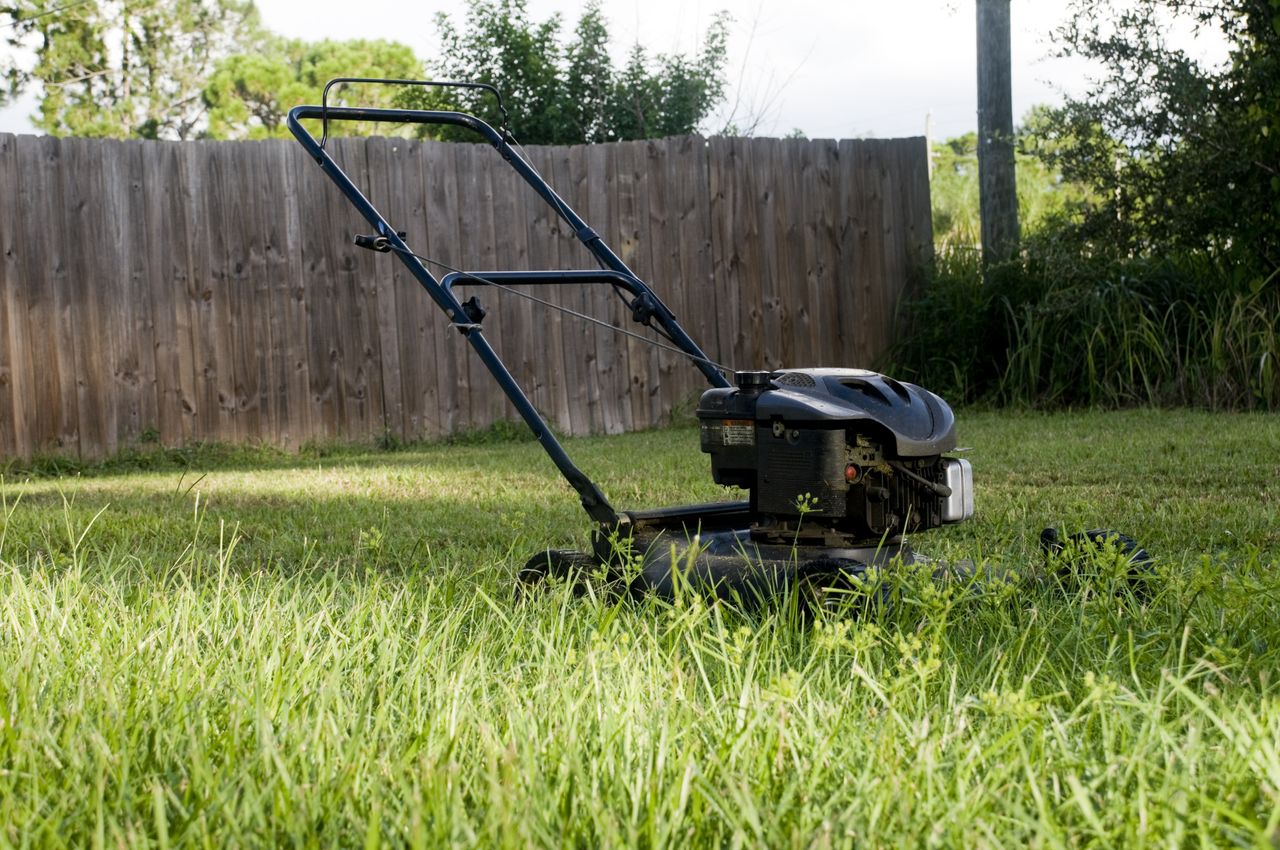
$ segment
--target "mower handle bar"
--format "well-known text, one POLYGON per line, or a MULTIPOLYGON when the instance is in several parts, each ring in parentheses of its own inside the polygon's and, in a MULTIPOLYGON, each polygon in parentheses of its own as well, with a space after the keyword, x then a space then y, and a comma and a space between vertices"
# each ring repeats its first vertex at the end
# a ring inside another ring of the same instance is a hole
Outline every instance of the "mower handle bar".
MULTIPOLYGON (((450 111, 318 106, 295 106, 288 114, 288 128, 356 207, 403 259, 408 248, 329 156, 322 145, 300 124, 302 120, 312 119, 455 126, 474 131, 499 152, 505 160, 565 222, 602 267, 632 279, 643 289, 646 300, 651 300, 655 307, 653 313, 676 345, 687 353, 712 387, 728 387, 729 383, 695 342, 688 335, 667 306, 604 242, 602 238, 552 189, 536 170, 509 143, 507 134, 501 133, 480 118, 464 113, 450 111)), ((459 306, 448 297, 442 300, 433 290, 439 288, 437 280, 428 273, 434 287, 423 281, 424 285, 453 321, 460 321, 453 313, 459 306)), ((469 84, 480 88, 485 84, 469 84)))
POLYGON ((497 284, 504 286, 565 285, 583 285, 598 284, 624 288, 633 295, 640 296, 651 291, 635 278, 612 271, 587 269, 582 270, 504 271, 452 272, 441 279, 441 286, 451 292, 455 286, 472 285, 483 286, 497 284))
POLYGON ((328 139, 328 106, 327 101, 330 90, 336 85, 352 83, 471 89, 485 91, 493 96, 502 117, 501 131, 504 137, 509 136, 505 128, 510 119, 499 90, 490 84, 473 82, 453 81, 434 81, 387 78, 351 77, 340 77, 329 80, 322 91, 321 106, 323 112, 322 119, 322 135, 319 146, 323 149, 328 139))
MULTIPOLYGON (((689 355, 712 386, 726 387, 731 385, 684 330, 664 303, 548 185, 535 169, 512 147, 509 133, 501 133, 478 117, 453 111, 392 109, 355 107, 329 107, 326 103, 294 107, 288 114, 287 125, 293 135, 411 273, 464 336, 533 433, 559 471, 578 494, 584 508, 594 521, 610 527, 621 520, 598 486, 574 465, 549 427, 484 335, 480 323, 470 321, 468 312, 452 291, 454 279, 446 286, 431 273, 422 259, 410 250, 403 237, 371 203, 315 137, 300 123, 305 120, 323 120, 327 132, 328 121, 341 121, 458 126, 477 133, 501 154, 503 158, 558 214, 604 269, 593 279, 578 282, 610 283, 626 288, 643 301, 645 318, 656 318, 679 348, 689 355)), ((543 272, 542 284, 555 276, 565 278, 565 272, 543 272)), ((329 84, 347 81, 368 81, 358 78, 339 78, 329 84)), ((465 87, 488 88, 483 83, 465 87)), ((581 273, 569 273, 569 279, 581 273)))

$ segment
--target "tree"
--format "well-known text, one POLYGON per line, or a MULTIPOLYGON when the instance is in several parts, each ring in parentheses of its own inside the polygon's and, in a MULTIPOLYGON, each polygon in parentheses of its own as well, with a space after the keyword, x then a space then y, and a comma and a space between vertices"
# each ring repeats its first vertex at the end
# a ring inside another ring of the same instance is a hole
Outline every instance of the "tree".
POLYGON ((53 135, 189 139, 201 130, 206 112, 201 90, 217 61, 252 38, 257 29, 257 15, 252 3, 245 0, 11 0, 0 8, 0 21, 7 20, 5 40, 13 52, 0 68, 9 97, 37 84, 43 92, 34 126, 53 135), (26 68, 15 57, 30 50, 35 62, 26 68))
POLYGON ((592 2, 585 9, 575 30, 575 37, 566 50, 567 63, 566 86, 573 96, 566 99, 564 119, 572 124, 574 138, 593 143, 606 141, 610 130, 610 107, 614 81, 612 63, 608 53, 608 29, 598 4, 592 2))
MULTIPOLYGON (((622 69, 615 68, 608 52, 609 33, 598 2, 589 2, 567 44, 561 38, 562 21, 557 14, 540 23, 529 19, 525 0, 470 0, 464 27, 460 30, 446 14, 437 17, 445 57, 428 68, 441 78, 489 83, 503 93, 512 127, 526 143, 564 144, 658 137, 694 133, 724 96, 729 16, 723 13, 715 17, 696 56, 663 53, 652 57, 639 43, 632 48, 622 69)), ((473 113, 496 125, 501 119, 492 97, 472 90, 407 92, 405 103, 425 108, 456 109, 473 113)), ((472 134, 450 127, 438 131, 441 137, 474 140, 472 134)))
POLYGON ((641 45, 635 45, 619 80, 612 90, 610 114, 612 137, 618 139, 634 139, 688 134, 696 131, 698 125, 724 97, 725 85, 724 68, 727 57, 727 39, 728 17, 723 13, 714 19, 698 56, 692 59, 681 54, 660 55, 652 63, 641 45))
MULTIPOLYGON (((421 78, 423 65, 408 46, 386 40, 308 41, 267 38, 261 50, 231 55, 218 63, 202 94, 209 110, 208 135, 214 138, 266 138, 287 136, 285 121, 289 108, 302 103, 318 103, 327 80, 341 76, 358 76, 382 78, 421 78)), ((385 87, 352 85, 334 89, 328 101, 334 105, 353 103, 368 106, 393 106, 396 91, 385 87)), ((374 125, 380 129, 344 123, 332 125, 331 134, 365 135, 372 132, 385 133, 387 125, 374 125)))
POLYGON ((1090 201, 1082 206, 1077 235, 1093 248, 1128 256, 1174 252, 1202 253, 1269 275, 1280 267, 1280 99, 1280 0, 1134 0, 1124 3, 1075 0, 1070 18, 1057 35, 1062 54, 1090 59, 1103 69, 1086 94, 1043 116, 1037 134, 1045 141, 1043 156, 1067 177, 1091 188, 1090 201), (1207 64, 1170 45, 1167 33, 1178 23, 1223 34, 1230 46, 1225 63, 1207 64))
MULTIPOLYGON (((931 154, 934 167, 930 181, 933 211, 933 230, 935 246, 943 250, 953 247, 968 250, 980 243, 978 167, 978 134, 970 132, 934 145, 931 154)), ((1031 108, 1016 130, 1016 184, 1020 222, 1028 233, 1037 233, 1054 227, 1088 199, 1084 187, 1063 179, 1060 173, 1046 165, 1043 156, 1047 144, 1041 135, 1043 123, 1051 108, 1043 105, 1031 108)))
MULTIPOLYGON (((621 71, 611 61, 607 26, 597 0, 588 3, 569 40, 563 39, 558 14, 538 23, 529 18, 525 0, 471 0, 461 30, 446 14, 437 17, 444 58, 425 67, 406 45, 381 40, 307 42, 277 37, 260 28, 252 0, 0 0, 0 36, 13 50, 0 59, 0 102, 34 85, 42 88, 37 127, 55 135, 160 138, 260 138, 284 135, 287 110, 298 103, 317 101, 328 78, 342 76, 417 78, 424 76, 489 83, 503 93, 512 125, 528 143, 580 143, 694 133, 724 95, 728 17, 716 16, 697 55, 650 54, 637 43, 621 71), (35 60, 27 68, 16 57, 29 53, 35 60)), ((330 102, 462 110, 501 124, 494 98, 475 90, 400 89, 352 86, 332 92, 330 102)), ((475 140, 469 132, 453 127, 424 127, 412 131, 437 138, 475 140)), ((386 124, 376 128, 342 124, 332 128, 345 133, 386 132, 386 124)))

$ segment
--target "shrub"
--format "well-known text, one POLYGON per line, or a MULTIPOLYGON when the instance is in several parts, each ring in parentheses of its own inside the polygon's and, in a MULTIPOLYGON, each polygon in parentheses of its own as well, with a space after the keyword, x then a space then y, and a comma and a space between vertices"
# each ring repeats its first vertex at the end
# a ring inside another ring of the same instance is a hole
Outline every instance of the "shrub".
POLYGON ((1078 406, 1192 406, 1219 409, 1280 409, 1280 340, 1275 317, 1280 314, 1280 284, 1274 274, 1266 279, 1196 254, 1148 258, 1122 258, 1090 255, 1045 236, 1031 239, 1019 258, 988 269, 985 281, 975 253, 945 248, 924 273, 918 296, 905 304, 892 369, 956 401, 1047 407, 1078 406))

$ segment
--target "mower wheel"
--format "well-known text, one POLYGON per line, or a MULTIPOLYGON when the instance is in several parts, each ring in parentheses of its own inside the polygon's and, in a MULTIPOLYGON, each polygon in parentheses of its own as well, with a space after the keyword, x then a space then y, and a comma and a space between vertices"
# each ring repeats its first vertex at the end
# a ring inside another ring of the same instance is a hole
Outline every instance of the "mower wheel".
POLYGON ((528 593, 548 580, 570 582, 575 594, 582 595, 593 572, 598 571, 599 562, 590 554, 569 550, 546 550, 531 557, 517 574, 517 592, 523 595, 528 593))
POLYGON ((811 617, 820 612, 831 615, 860 616, 866 613, 874 606, 876 593, 869 593, 860 580, 868 568, 862 562, 835 558, 819 558, 802 565, 796 584, 801 612, 811 617))
MULTIPOLYGON (((1040 533, 1040 547, 1044 554, 1051 575, 1061 589, 1073 593, 1093 587, 1105 586, 1107 582, 1089 556, 1093 553, 1103 554, 1109 551, 1125 561, 1127 585, 1139 601, 1146 601, 1153 594, 1156 571, 1155 560, 1133 537, 1111 529, 1094 529, 1068 535, 1064 539, 1056 528, 1048 527, 1040 533)), ((1119 591, 1122 586, 1114 586, 1112 590, 1119 591)))

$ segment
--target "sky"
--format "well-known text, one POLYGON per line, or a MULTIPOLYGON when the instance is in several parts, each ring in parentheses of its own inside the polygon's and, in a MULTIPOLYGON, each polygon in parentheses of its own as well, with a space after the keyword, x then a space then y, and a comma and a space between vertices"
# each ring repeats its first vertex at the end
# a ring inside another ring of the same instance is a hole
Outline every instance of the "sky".
MULTIPOLYGON (((734 18, 729 42, 728 99, 704 129, 713 132, 731 123, 762 136, 786 135, 798 129, 811 138, 924 136, 928 125, 935 138, 947 138, 976 129, 976 38, 973 0, 602 0, 614 50, 620 58, 637 40, 652 52, 694 51, 714 12, 726 9, 734 18)), ((383 38, 403 41, 426 59, 439 49, 433 17, 441 10, 462 21, 464 0, 435 0, 418 3, 384 0, 256 0, 265 25, 279 34, 306 39, 383 38)), ((1089 69, 1080 62, 1052 58, 1051 32, 1067 17, 1067 0, 1011 0, 1014 121, 1036 104, 1060 102, 1064 95, 1083 92, 1089 69)), ((570 32, 586 0, 528 0, 529 15, 536 21, 560 12, 570 32)), ((33 132, 27 117, 36 104, 30 95, 0 112, 0 132, 33 132)))

